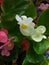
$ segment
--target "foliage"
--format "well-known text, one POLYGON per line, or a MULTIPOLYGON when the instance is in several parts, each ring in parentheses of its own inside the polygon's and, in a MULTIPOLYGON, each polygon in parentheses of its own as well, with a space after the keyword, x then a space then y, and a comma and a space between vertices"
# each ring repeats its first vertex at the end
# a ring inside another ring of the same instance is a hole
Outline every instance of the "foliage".
MULTIPOLYGON (((38 63, 41 63, 41 65, 47 65, 47 62, 45 60, 45 56, 44 55, 45 51, 49 48, 49 39, 48 38, 45 40, 40 41, 42 42, 36 42, 31 39, 28 38, 30 37, 23 36, 21 33, 19 29, 19 25, 16 23, 18 23, 15 19, 16 14, 23 15, 25 15, 33 18, 34 20, 37 16, 37 11, 35 6, 33 2, 31 1, 33 0, 30 0, 29 4, 26 0, 18 0, 20 1, 16 0, 4 0, 4 4, 2 5, 1 6, 2 12, 0 18, 1 16, 0 21, 1 21, 0 25, 0 29, 7 29, 9 33, 8 36, 9 38, 13 36, 15 36, 15 39, 13 40, 15 45, 14 49, 11 51, 11 55, 9 57, 3 56, 0 55, 0 59, 5 60, 3 61, 8 61, 8 62, 12 60, 12 59, 16 59, 17 61, 19 53, 20 52, 24 51, 23 50, 21 42, 22 44, 22 40, 27 39, 29 42, 29 48, 27 52, 26 50, 26 54, 24 59, 22 65, 38 65, 38 63), (40 62, 44 61, 43 62, 43 63, 40 62)), ((49 22, 48 24, 49 20, 49 8, 44 11, 42 13, 38 18, 37 25, 36 23, 37 26, 42 25, 44 25, 46 28, 47 29, 45 35, 49 35, 49 22)))

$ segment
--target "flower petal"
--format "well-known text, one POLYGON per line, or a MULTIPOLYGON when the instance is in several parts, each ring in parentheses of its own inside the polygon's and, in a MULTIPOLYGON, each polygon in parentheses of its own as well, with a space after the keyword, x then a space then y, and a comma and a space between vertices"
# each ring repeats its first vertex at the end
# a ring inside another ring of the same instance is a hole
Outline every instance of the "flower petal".
POLYGON ((33 18, 29 17, 28 17, 27 21, 30 22, 34 21, 33 20, 33 18))
POLYGON ((21 28, 20 27, 20 32, 25 36, 30 36, 30 34, 28 30, 27 29, 25 30, 21 28))
POLYGON ((28 36, 32 35, 34 31, 34 27, 33 26, 31 27, 25 28, 27 29, 22 29, 20 25, 20 31, 24 36, 28 36))
POLYGON ((19 15, 15 15, 17 16, 15 17, 18 22, 18 24, 20 24, 22 20, 20 16, 19 15))
POLYGON ((43 37, 45 40, 47 38, 44 34, 43 37))
POLYGON ((36 28, 36 32, 37 31, 43 34, 44 32, 45 34, 46 28, 45 26, 40 26, 36 28))
POLYGON ((35 27, 35 23, 33 21, 31 24, 30 22, 30 27, 35 27))
POLYGON ((4 43, 7 42, 8 38, 7 34, 3 31, 0 31, 0 42, 4 43))
POLYGON ((7 34, 8 36, 8 30, 4 29, 0 30, 4 32, 7 34))
POLYGON ((42 41, 43 37, 44 36, 39 33, 35 32, 34 33, 31 37, 34 41, 38 42, 42 41))
POLYGON ((14 46, 14 43, 12 42, 8 42, 10 43, 5 46, 4 45, 4 49, 11 50, 13 50, 14 46))
POLYGON ((10 54, 10 52, 4 49, 3 51, 2 49, 1 55, 4 56, 9 56, 10 54))
POLYGON ((27 16, 24 15, 20 17, 24 20, 27 19, 27 16))
POLYGON ((14 46, 14 43, 11 41, 16 37, 11 37, 11 38, 7 40, 7 41, 4 45, 0 46, 0 49, 6 48, 7 49, 6 47, 10 42, 12 45, 11 49, 10 47, 11 51, 14 46))

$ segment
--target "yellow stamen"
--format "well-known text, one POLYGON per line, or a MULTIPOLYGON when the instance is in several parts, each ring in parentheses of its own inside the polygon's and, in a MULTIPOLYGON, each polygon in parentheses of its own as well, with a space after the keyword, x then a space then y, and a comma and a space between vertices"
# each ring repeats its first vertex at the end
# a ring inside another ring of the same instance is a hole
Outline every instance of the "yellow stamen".
POLYGON ((9 42, 8 47, 11 47, 13 45, 10 43, 9 42))
POLYGON ((21 27, 21 28, 26 29, 27 27, 27 25, 26 24, 22 24, 21 27))

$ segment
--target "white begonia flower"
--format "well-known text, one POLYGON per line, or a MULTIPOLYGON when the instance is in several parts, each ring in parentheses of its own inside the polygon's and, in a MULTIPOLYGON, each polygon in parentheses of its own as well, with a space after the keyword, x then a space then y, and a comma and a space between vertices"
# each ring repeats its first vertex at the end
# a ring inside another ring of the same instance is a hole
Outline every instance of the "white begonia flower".
POLYGON ((32 36, 31 36, 34 41, 39 42, 43 40, 41 39, 46 39, 46 36, 42 34, 45 33, 46 29, 45 26, 40 26, 36 28, 32 36))
POLYGON ((30 17, 27 18, 26 16, 21 16, 21 17, 18 15, 16 15, 16 21, 17 19, 19 26, 20 24, 20 29, 21 33, 25 36, 31 36, 33 34, 35 25, 32 21, 34 20, 30 17))

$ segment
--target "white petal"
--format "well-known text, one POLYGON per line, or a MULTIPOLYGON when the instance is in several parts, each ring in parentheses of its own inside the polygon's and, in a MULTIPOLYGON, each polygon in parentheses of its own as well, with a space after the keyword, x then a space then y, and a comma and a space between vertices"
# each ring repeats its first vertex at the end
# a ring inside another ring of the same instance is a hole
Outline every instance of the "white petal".
POLYGON ((17 21, 22 21, 21 17, 19 15, 15 15, 17 16, 15 17, 17 21))
POLYGON ((20 28, 20 32, 25 36, 30 36, 30 32, 27 30, 23 30, 25 29, 20 28))
MULTIPOLYGON (((34 20, 30 17, 28 18, 23 20, 23 23, 30 25, 32 25, 32 20, 34 20)), ((35 25, 34 23, 33 25, 35 25)))
POLYGON ((32 24, 32 20, 34 20, 30 17, 28 18, 25 16, 21 16, 22 20, 23 20, 22 23, 29 24, 29 25, 32 24))
POLYGON ((45 40, 47 38, 44 34, 43 37, 45 40))
POLYGON ((21 17, 23 20, 27 19, 27 16, 23 15, 25 16, 21 16, 21 17))
POLYGON ((35 23, 33 22, 31 22, 30 25, 30 27, 35 27, 35 23))
POLYGON ((34 41, 38 42, 42 41, 43 37, 40 33, 33 32, 35 33, 31 36, 34 41))
POLYGON ((20 25, 20 32, 25 36, 31 36, 33 33, 34 32, 34 28, 29 28, 31 27, 24 29, 22 29, 20 25))
POLYGON ((46 27, 44 26, 40 26, 36 28, 36 32, 37 31, 41 33, 44 33, 46 31, 46 27))
POLYGON ((27 21, 28 21, 32 22, 33 20, 33 18, 29 17, 28 17, 27 21))

